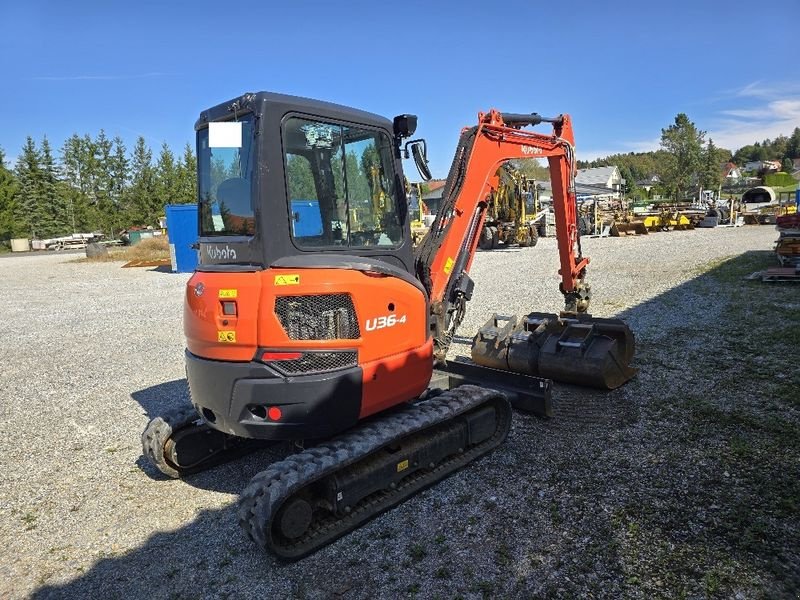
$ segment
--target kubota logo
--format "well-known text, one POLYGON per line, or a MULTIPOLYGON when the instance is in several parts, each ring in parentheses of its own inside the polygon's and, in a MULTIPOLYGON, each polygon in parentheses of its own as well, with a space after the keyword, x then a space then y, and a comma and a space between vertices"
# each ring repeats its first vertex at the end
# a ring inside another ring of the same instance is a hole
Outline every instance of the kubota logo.
POLYGON ((521 149, 523 154, 528 155, 542 154, 543 150, 540 148, 526 145, 522 145, 521 149))
POLYGON ((210 260, 236 260, 237 257, 236 250, 227 245, 223 247, 217 246, 207 246, 204 246, 204 248, 206 255, 210 260))

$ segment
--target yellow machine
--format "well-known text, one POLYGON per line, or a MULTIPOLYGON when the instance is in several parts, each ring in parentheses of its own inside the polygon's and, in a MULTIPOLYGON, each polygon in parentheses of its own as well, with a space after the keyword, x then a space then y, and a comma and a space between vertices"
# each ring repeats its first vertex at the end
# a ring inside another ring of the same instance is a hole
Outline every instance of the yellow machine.
POLYGON ((528 203, 536 215, 539 208, 538 194, 535 180, 527 178, 520 172, 507 165, 502 165, 496 175, 498 185, 492 194, 479 244, 482 249, 495 249, 501 244, 507 245, 517 244, 522 247, 535 246, 538 241, 538 231, 534 222, 529 216, 528 203))

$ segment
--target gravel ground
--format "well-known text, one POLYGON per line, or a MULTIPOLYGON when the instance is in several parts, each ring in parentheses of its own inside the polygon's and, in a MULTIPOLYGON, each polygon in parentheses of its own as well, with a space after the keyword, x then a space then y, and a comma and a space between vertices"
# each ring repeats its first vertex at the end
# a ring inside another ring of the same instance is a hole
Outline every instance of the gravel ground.
MULTIPOLYGON (((78 264, 60 255, 19 256, 0 261, 4 361, 0 377, 0 597, 253 597, 276 598, 517 597, 796 596, 800 582, 797 472, 797 379, 789 372, 786 387, 746 389, 729 385, 729 363, 761 358, 769 372, 786 373, 790 355, 765 358, 718 335, 729 323, 730 298, 718 286, 741 286, 739 273, 713 278, 709 274, 727 257, 757 256, 763 263, 776 235, 772 227, 744 227, 582 241, 589 257, 595 316, 623 316, 636 333, 638 378, 617 391, 605 393, 558 384, 554 387, 555 418, 546 421, 517 413, 508 441, 497 451, 297 564, 282 564, 256 551, 236 525, 236 495, 272 456, 267 451, 180 481, 166 480, 142 461, 139 435, 151 416, 187 401, 182 361, 182 293, 188 276, 103 264, 78 264), (778 490, 769 485, 789 475, 791 480, 778 490), (775 508, 751 516, 754 505, 771 507, 775 508), (782 436, 782 447, 771 445, 771 434, 782 436)), ((478 253, 473 268, 476 290, 460 332, 469 336, 497 310, 507 314, 560 309, 554 239, 541 239, 537 247, 478 253)), ((456 338, 451 353, 469 355, 469 338, 456 338)), ((753 286, 737 309, 759 292, 753 286)), ((753 320, 771 318, 753 308, 753 320)))

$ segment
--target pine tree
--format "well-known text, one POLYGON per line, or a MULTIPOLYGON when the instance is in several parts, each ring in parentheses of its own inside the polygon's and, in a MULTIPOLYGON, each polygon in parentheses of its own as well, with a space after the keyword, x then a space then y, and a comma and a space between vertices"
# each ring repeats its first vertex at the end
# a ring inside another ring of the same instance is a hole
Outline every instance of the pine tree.
POLYGON ((66 140, 60 151, 60 172, 62 193, 66 201, 70 214, 70 221, 74 221, 75 229, 83 231, 98 229, 97 213, 90 206, 89 193, 88 167, 85 160, 86 156, 85 140, 76 134, 66 140))
POLYGON ((16 165, 16 176, 19 187, 19 200, 14 207, 15 211, 13 215, 14 220, 21 224, 22 228, 28 236, 35 239, 44 236, 41 209, 44 203, 41 194, 41 181, 40 154, 32 138, 28 135, 16 165))
POLYGON ((187 143, 184 148, 183 157, 177 168, 177 177, 176 196, 173 202, 183 204, 197 202, 197 161, 190 145, 187 143))
POLYGON ((155 225, 153 221, 157 218, 159 210, 155 187, 155 175, 152 163, 152 152, 147 146, 143 137, 139 136, 136 142, 131 163, 131 184, 128 190, 129 219, 132 224, 143 225, 155 225))
POLYGON ((710 138, 703 154, 703 163, 700 180, 703 189, 713 190, 717 191, 722 181, 722 174, 718 150, 714 145, 710 138))
POLYGON ((787 149, 786 156, 791 159, 800 158, 800 127, 795 127, 792 134, 789 139, 787 145, 787 149))
POLYGON ((68 198, 64 194, 65 190, 59 179, 59 174, 48 139, 45 135, 41 146, 42 196, 45 200, 44 213, 49 224, 47 227, 48 235, 55 236, 63 235, 69 232, 74 232, 74 215, 70 209, 68 198))
POLYGON ((20 211, 16 208, 17 198, 17 181, 12 172, 5 167, 5 155, 1 147, 0 149, 0 240, 5 240, 23 235, 25 234, 24 227, 16 219, 15 215, 20 211))
MULTIPOLYGON (((155 182, 156 194, 158 202, 156 207, 159 213, 162 213, 165 205, 175 203, 178 192, 179 183, 178 178, 178 169, 176 164, 174 155, 167 144, 163 142, 155 170, 155 182)), ((156 218, 160 215, 154 215, 156 218)))
POLYGON ((123 140, 117 135, 113 141, 113 153, 110 155, 108 172, 110 179, 110 187, 109 191, 112 199, 118 208, 122 208, 123 195, 128 183, 129 171, 129 161, 126 155, 126 149, 123 140))
POLYGON ((94 152, 93 171, 93 195, 96 209, 100 216, 103 232, 112 238, 120 228, 119 205, 113 194, 114 181, 111 171, 112 143, 105 134, 102 128, 92 144, 94 152))
POLYGON ((703 145, 705 132, 698 130, 693 122, 691 122, 686 114, 680 113, 675 117, 674 124, 667 128, 662 130, 661 145, 666 152, 666 160, 662 166, 660 175, 663 184, 672 191, 676 200, 683 200, 693 182, 699 179, 699 173, 702 163, 703 145))

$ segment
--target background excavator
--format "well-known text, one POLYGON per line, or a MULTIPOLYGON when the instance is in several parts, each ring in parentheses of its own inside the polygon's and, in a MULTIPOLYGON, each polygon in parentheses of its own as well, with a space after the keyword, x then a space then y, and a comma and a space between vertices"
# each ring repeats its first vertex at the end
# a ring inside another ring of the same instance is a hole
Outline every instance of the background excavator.
POLYGON ((436 219, 421 245, 413 252, 400 157, 412 154, 423 176, 428 176, 424 140, 412 140, 417 117, 403 114, 390 121, 373 114, 324 102, 265 92, 245 95, 202 112, 196 124, 200 225, 200 265, 187 284, 184 315, 186 369, 192 404, 154 418, 142 434, 143 453, 163 472, 177 478, 238 455, 262 443, 289 440, 301 449, 256 475, 240 497, 239 522, 256 544, 283 559, 299 559, 501 444, 507 436, 512 407, 550 415, 550 376, 609 389, 632 377, 633 334, 622 322, 588 317, 589 288, 584 280, 589 259, 582 256, 576 223, 574 138, 568 115, 546 118, 536 114, 480 113, 477 126, 463 129, 436 219), (497 170, 505 160, 546 157, 550 164, 565 310, 560 316, 534 313, 522 319, 511 318, 476 337, 472 357, 491 366, 446 360, 447 351, 475 287, 468 274, 479 241, 489 197, 498 185, 497 170), (553 125, 549 135, 522 128, 544 122, 553 125))
POLYGON ((500 244, 507 246, 516 244, 522 247, 535 246, 539 237, 537 221, 543 214, 537 214, 540 209, 535 180, 528 178, 521 172, 515 169, 508 163, 504 163, 498 170, 499 185, 491 194, 490 201, 484 221, 479 247, 485 250, 498 248, 500 244))

